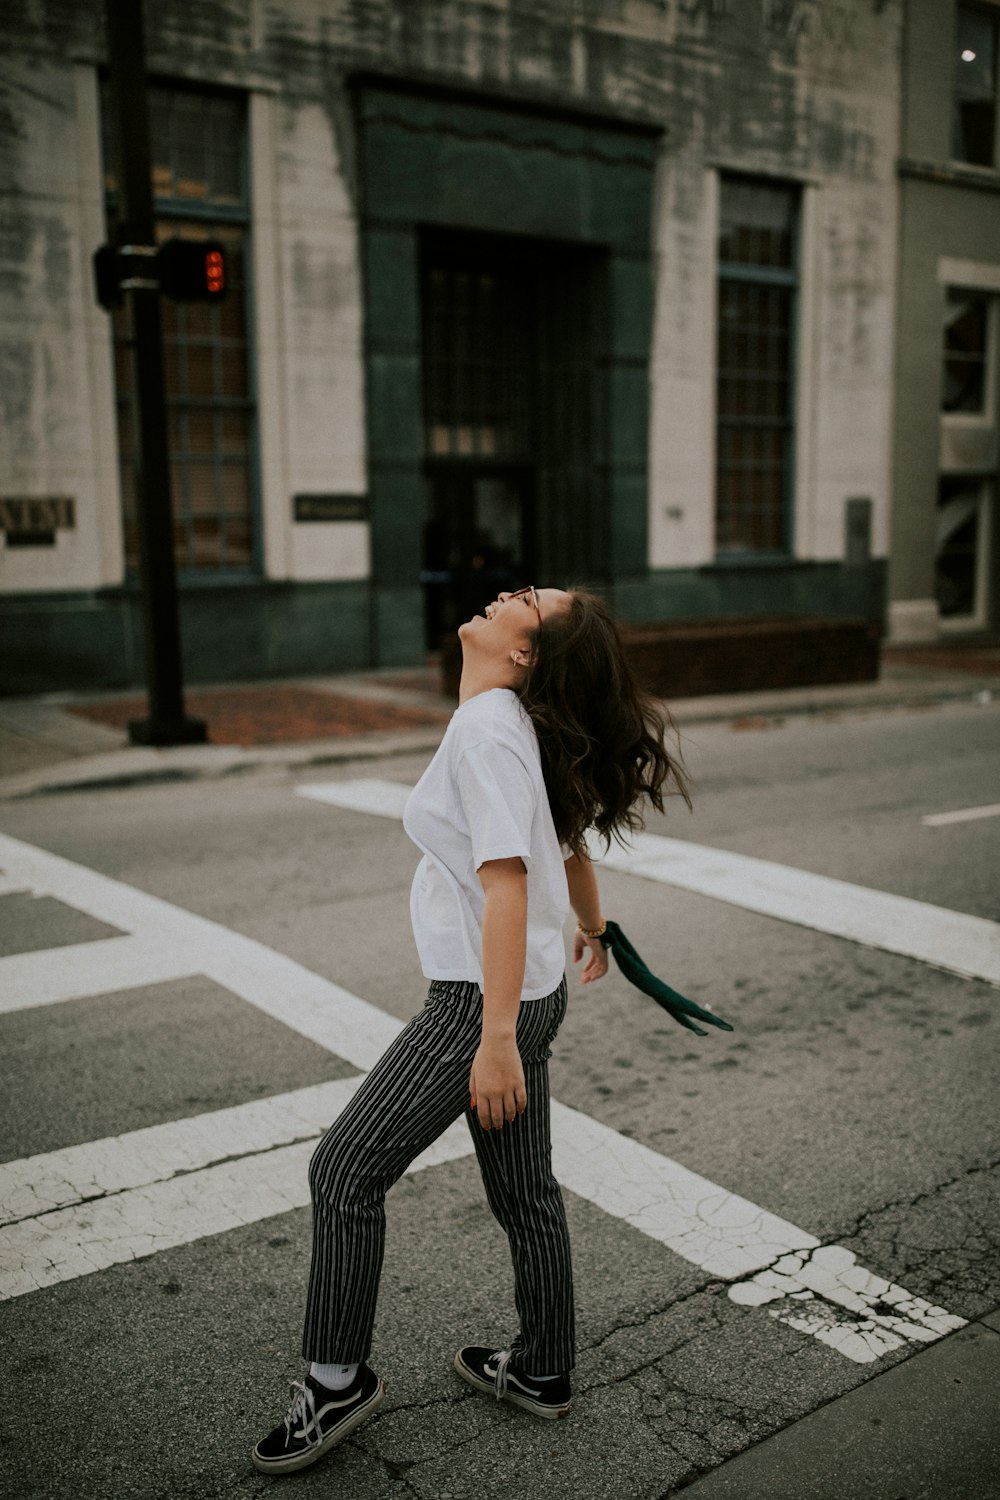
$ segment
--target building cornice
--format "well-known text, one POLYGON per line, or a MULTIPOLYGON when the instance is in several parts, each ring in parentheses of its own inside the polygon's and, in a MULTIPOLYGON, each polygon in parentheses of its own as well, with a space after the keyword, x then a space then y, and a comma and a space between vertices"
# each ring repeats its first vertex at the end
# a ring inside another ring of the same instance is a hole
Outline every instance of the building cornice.
POLYGON ((996 194, 1000 192, 1000 170, 955 162, 935 161, 901 157, 896 165, 900 178, 910 178, 954 187, 969 188, 996 194))

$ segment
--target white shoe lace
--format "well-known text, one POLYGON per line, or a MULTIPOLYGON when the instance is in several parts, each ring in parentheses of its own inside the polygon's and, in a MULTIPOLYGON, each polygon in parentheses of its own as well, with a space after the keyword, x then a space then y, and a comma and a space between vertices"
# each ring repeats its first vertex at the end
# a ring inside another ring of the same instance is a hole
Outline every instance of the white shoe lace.
POLYGON ((495 1386, 496 1396, 499 1401, 505 1396, 507 1389, 507 1369, 512 1356, 513 1350, 500 1351, 494 1357, 498 1359, 498 1363, 495 1378, 495 1386))
POLYGON ((287 1437, 291 1440, 293 1427, 301 1423, 303 1439, 307 1446, 318 1445, 322 1438, 316 1418, 315 1392, 304 1382, 292 1381, 291 1388, 295 1394, 285 1421, 287 1437))

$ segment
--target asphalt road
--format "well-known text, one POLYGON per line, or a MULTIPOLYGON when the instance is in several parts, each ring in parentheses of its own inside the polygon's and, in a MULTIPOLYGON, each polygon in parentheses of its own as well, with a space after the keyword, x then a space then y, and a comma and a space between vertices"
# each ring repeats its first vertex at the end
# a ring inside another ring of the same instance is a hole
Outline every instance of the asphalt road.
MULTIPOLYGON (((995 1087, 1000 1029, 994 984, 839 936, 836 901, 817 903, 813 928, 619 870, 601 874, 606 912, 620 921, 653 970, 733 1022, 735 1031, 694 1038, 616 975, 575 993, 551 1065, 554 1098, 585 1118, 561 1123, 576 1174, 565 1194, 574 1250, 580 1348, 572 1418, 548 1425, 468 1391, 450 1369, 458 1343, 504 1341, 514 1329, 509 1261, 467 1149, 402 1179, 388 1199, 389 1232, 373 1363, 389 1384, 382 1411, 335 1455, 288 1484, 298 1493, 438 1500, 501 1492, 558 1500, 658 1500, 926 1347, 931 1314, 972 1321, 1000 1305, 1000 1121, 995 1087), (693 1214, 722 1244, 734 1195, 882 1281, 858 1284, 884 1319, 902 1287, 910 1327, 865 1361, 843 1352, 859 1313, 795 1281, 765 1301, 753 1275, 722 1275, 693 1236, 678 1244, 634 1194, 662 1195, 673 1162, 697 1174, 693 1214), (620 1164, 620 1182, 580 1164, 594 1142, 620 1164)), ((78 1185, 46 1212, 16 1200, 31 1285, 9 1282, 0 1310, 5 1376, 0 1418, 0 1494, 21 1497, 256 1497, 274 1484, 249 1468, 251 1443, 284 1413, 288 1380, 301 1374, 298 1345, 309 1250, 310 1210, 274 1196, 283 1171, 301 1206, 302 1160, 256 1140, 254 1104, 313 1088, 343 1089, 370 1063, 366 1015, 324 1029, 323 1010, 260 950, 227 946, 227 933, 249 938, 368 1003, 390 1029, 422 1004, 406 901, 416 856, 397 821, 297 796, 303 776, 278 768, 232 779, 43 797, 0 806, 0 832, 219 925, 213 931, 175 922, 158 981, 127 949, 99 946, 160 918, 104 890, 88 915, 86 879, 54 866, 46 894, 0 893, 3 954, 37 956, 16 972, 41 986, 37 1003, 0 1015, 0 1115, 4 1162, 74 1149, 78 1185), (153 1189, 124 1184, 118 1203, 157 1216, 162 1240, 135 1238, 127 1259, 89 1269, 114 1190, 86 1185, 101 1142, 144 1130, 166 1155, 153 1189), (207 1172, 247 1162, 247 1202, 207 1172), (209 1143, 183 1158, 170 1129, 187 1120, 209 1143), (237 1142, 212 1150, 213 1116, 230 1109, 237 1142), (43 1234, 56 1225, 60 1255, 43 1234)), ((686 758, 697 782, 693 816, 678 801, 651 831, 997 922, 999 817, 926 827, 921 816, 997 803, 1000 709, 975 704, 850 717, 816 716, 740 732, 719 724, 686 730, 686 758)), ((412 783, 422 762, 391 758, 308 775, 311 782, 377 777, 412 783)), ((13 1268, 12 1242, 0 1240, 0 1273, 13 1268)))

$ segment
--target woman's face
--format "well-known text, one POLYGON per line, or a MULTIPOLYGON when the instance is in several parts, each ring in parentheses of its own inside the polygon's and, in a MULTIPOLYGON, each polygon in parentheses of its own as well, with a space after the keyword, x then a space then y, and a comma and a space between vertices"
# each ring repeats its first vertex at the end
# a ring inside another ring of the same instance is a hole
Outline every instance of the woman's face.
POLYGON ((465 650, 469 645, 496 660, 509 660, 512 653, 530 654, 531 637, 541 622, 569 608, 571 596, 568 592, 554 588, 536 588, 509 593, 501 592, 495 601, 487 606, 484 615, 477 615, 460 627, 459 634, 465 650))

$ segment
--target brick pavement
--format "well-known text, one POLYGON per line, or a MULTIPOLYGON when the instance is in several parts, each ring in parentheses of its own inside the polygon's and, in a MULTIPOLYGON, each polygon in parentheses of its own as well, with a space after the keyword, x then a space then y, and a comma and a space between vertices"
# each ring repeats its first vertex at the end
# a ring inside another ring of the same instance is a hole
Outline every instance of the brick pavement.
MULTIPOLYGON (((290 743, 352 736, 363 733, 436 726, 448 722, 447 712, 316 690, 292 684, 268 683, 218 689, 193 689, 185 695, 185 708, 191 716, 206 720, 209 742, 247 747, 290 743)), ((124 731, 130 720, 145 718, 148 712, 145 696, 71 704, 69 712, 124 731)))
POLYGON ((911 666, 956 671, 985 676, 1000 676, 1000 644, 993 642, 987 644, 956 642, 917 646, 887 646, 882 649, 882 665, 911 666))

